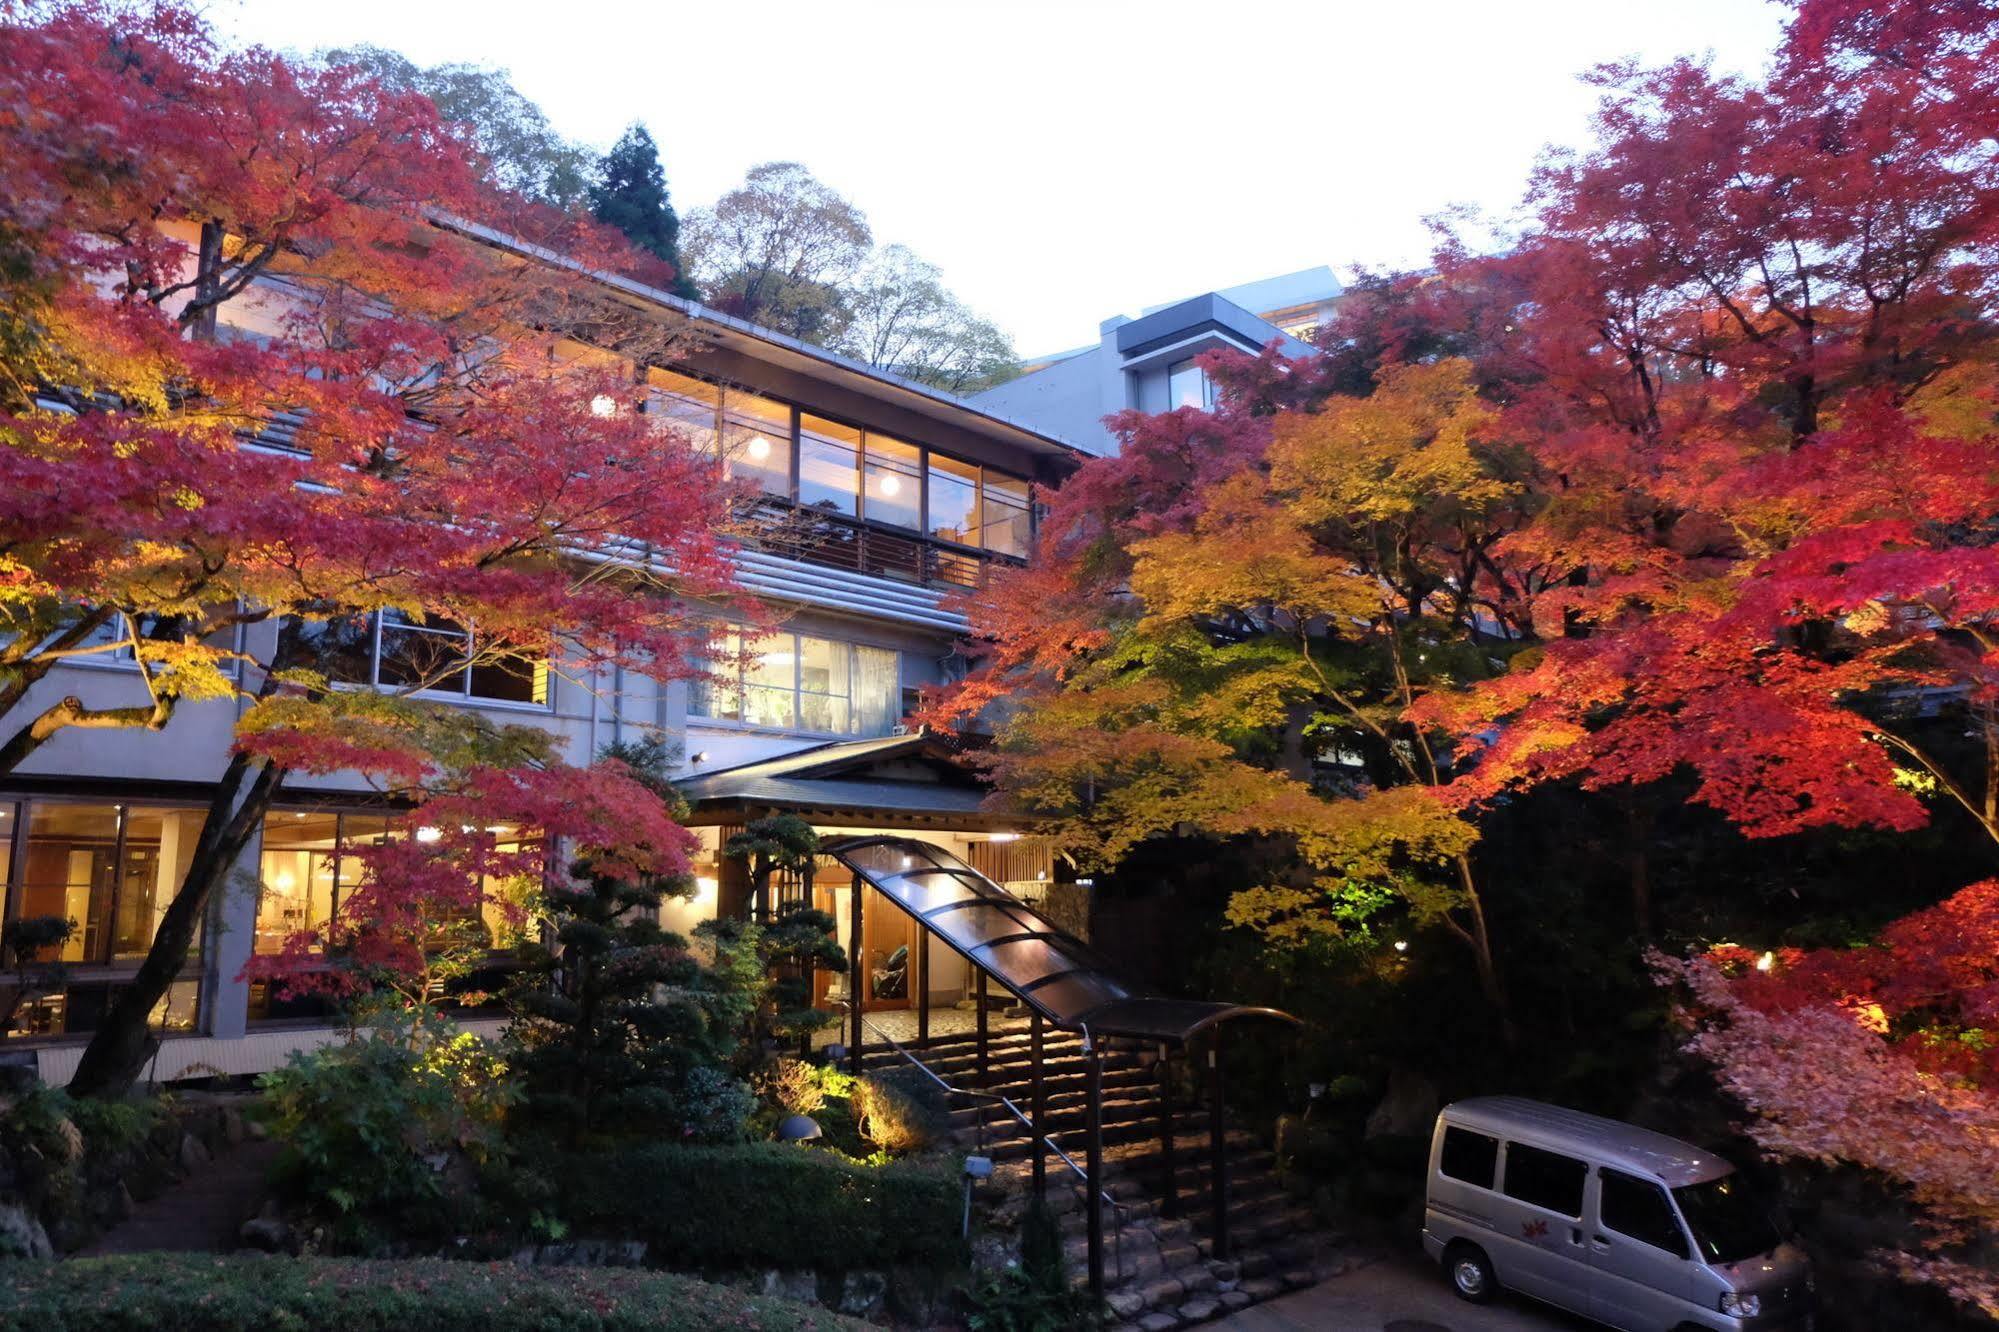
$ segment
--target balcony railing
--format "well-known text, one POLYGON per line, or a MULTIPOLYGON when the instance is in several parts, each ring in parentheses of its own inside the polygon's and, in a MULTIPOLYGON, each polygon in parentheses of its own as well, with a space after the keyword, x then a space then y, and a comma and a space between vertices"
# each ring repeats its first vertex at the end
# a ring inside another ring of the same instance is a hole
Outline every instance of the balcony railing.
POLYGON ((741 504, 734 515, 738 536, 758 550, 840 570, 919 585, 968 591, 984 586, 994 568, 1019 567, 1025 562, 1015 557, 946 542, 815 509, 796 507, 784 500, 763 497, 741 504))

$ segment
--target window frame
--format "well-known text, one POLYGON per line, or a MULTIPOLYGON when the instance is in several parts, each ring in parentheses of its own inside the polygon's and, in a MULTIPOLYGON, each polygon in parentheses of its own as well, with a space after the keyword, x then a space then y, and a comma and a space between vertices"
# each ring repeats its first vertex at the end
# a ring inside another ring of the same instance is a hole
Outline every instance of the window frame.
POLYGON ((1593 1168, 1589 1160, 1565 1152, 1510 1138, 1504 1138, 1497 1191, 1510 1200, 1571 1222, 1579 1222, 1587 1206, 1589 1181, 1593 1168), (1576 1187, 1576 1211, 1568 1213, 1531 1198, 1520 1196, 1512 1191, 1512 1175, 1516 1150, 1530 1151, 1579 1165, 1582 1169, 1576 1187))
POLYGON ((1685 1260, 1691 1260, 1694 1251, 1688 1228, 1669 1190, 1664 1185, 1609 1166, 1601 1166, 1594 1171, 1597 1181, 1597 1203, 1596 1220, 1600 1228, 1631 1242, 1685 1260), (1664 1215, 1671 1222, 1678 1248, 1668 1248, 1613 1224, 1606 1215, 1604 1192, 1614 1177, 1619 1182, 1650 1190, 1664 1205, 1664 1215))
MULTIPOLYGON (((796 402, 691 372, 683 367, 653 367, 679 379, 705 385, 715 393, 715 436, 718 454, 724 450, 724 434, 729 418, 728 397, 733 391, 789 408, 789 490, 783 494, 759 488, 759 495, 808 512, 801 500, 800 476, 803 447, 803 418, 809 416, 857 433, 855 513, 816 509, 825 517, 922 540, 951 551, 1015 561, 1028 558, 983 543, 987 472, 1021 484, 1026 490, 1027 548, 1031 554, 1038 533, 1041 511, 1035 478, 974 461, 898 434, 879 430, 830 410, 808 409, 796 402), (916 451, 917 525, 913 528, 869 515, 866 485, 869 464, 867 442, 875 434, 916 451), (974 472, 972 516, 979 524, 981 543, 973 545, 937 536, 930 531, 930 477, 932 456, 948 460, 974 472)), ((654 394, 686 397, 671 387, 648 385, 640 398, 643 411, 650 412, 654 394)))
MULTIPOLYGON (((883 735, 892 734, 904 712, 901 706, 906 676, 904 654, 901 648, 784 628, 764 638, 767 652, 786 652, 783 642, 789 640, 791 683, 789 687, 791 724, 779 724, 751 721, 745 715, 748 706, 739 704, 736 717, 718 716, 704 710, 716 690, 728 687, 712 681, 691 680, 686 713, 690 724, 765 733, 795 734, 846 740, 881 738, 853 729, 859 712, 854 695, 859 674, 859 654, 864 649, 892 654, 896 663, 896 681, 893 702, 896 720, 883 735), (803 689, 804 656, 802 639, 831 644, 847 652, 846 693, 840 694, 803 689), (846 705, 848 730, 827 730, 803 725, 805 699, 841 699, 846 705)), ((746 701, 750 689, 779 690, 786 686, 751 681, 748 666, 739 666, 734 687, 739 698, 746 701)), ((711 636, 716 640, 734 637, 741 643, 741 627, 730 623, 711 636)))
POLYGON ((1436 1173, 1442 1178, 1464 1186, 1478 1188, 1488 1192, 1496 1192, 1499 1185, 1502 1138, 1498 1135, 1465 1125, 1446 1122, 1439 1146, 1436 1173), (1481 1140, 1490 1145, 1491 1161, 1483 1182, 1450 1173, 1447 1164, 1450 1157, 1452 1134, 1460 1134, 1481 1140))
MULTIPOLYGON (((474 668, 471 647, 476 640, 475 630, 469 627, 447 630, 421 624, 395 626, 408 632, 439 637, 462 635, 467 645, 466 659, 459 672, 465 686, 461 691, 429 687, 410 690, 408 695, 420 699, 546 715, 554 711, 556 673, 552 662, 542 662, 529 668, 546 675, 545 701, 539 702, 495 698, 471 693, 471 678, 474 668)), ((381 692, 401 692, 402 686, 382 683, 383 629, 387 610, 368 611, 369 627, 367 636, 369 668, 367 680, 329 680, 334 688, 371 689, 381 692)))

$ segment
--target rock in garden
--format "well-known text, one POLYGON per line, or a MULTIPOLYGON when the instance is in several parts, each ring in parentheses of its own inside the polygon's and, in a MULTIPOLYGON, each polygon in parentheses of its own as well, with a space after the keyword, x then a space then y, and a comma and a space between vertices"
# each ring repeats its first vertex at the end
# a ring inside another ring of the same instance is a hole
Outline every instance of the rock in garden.
POLYGON ((47 1234, 39 1220, 19 1204, 0 1204, 0 1258, 25 1258, 47 1260, 55 1258, 54 1249, 47 1234))

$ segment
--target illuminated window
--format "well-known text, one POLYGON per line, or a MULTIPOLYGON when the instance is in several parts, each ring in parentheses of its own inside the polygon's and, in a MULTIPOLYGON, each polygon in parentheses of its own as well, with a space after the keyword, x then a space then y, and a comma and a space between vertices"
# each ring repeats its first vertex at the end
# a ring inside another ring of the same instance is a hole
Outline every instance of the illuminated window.
POLYGON ((783 632, 761 639, 737 672, 735 664, 742 654, 742 638, 729 630, 714 640, 720 678, 697 683, 690 700, 690 711, 697 717, 840 735, 875 736, 889 734, 901 716, 900 654, 890 649, 783 632))
POLYGON ((873 521, 910 529, 918 529, 920 522, 923 477, 919 450, 915 447, 869 431, 864 444, 864 514, 873 521))
POLYGON ((728 474, 733 478, 753 481, 764 493, 787 498, 791 495, 791 408, 785 404, 732 389, 723 394, 723 448, 728 474))
POLYGON ((933 453, 929 457, 929 536, 972 546, 979 543, 978 475, 979 469, 975 466, 933 453))
POLYGON ((800 506, 850 516, 858 514, 862 431, 817 417, 804 416, 800 418, 798 500, 800 506))
POLYGON ((1030 487, 1027 482, 987 470, 983 477, 982 493, 983 501, 981 532, 984 549, 1024 559, 1030 553, 1032 528, 1030 487))

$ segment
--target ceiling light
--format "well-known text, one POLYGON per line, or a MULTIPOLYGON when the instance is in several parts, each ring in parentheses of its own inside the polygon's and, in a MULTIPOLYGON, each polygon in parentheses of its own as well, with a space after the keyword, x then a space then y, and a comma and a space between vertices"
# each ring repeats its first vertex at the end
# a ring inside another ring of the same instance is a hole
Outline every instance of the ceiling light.
POLYGON ((767 459, 770 453, 770 441, 760 436, 752 438, 747 448, 747 452, 750 458, 756 461, 761 462, 767 459))
POLYGON ((616 414, 617 406, 616 400, 608 394, 598 394, 591 399, 590 410, 593 415, 602 418, 607 418, 616 414))
POLYGON ((890 496, 897 495, 901 488, 900 479, 892 474, 882 476, 880 488, 883 494, 890 496))
POLYGON ((422 826, 416 830, 416 840, 422 843, 434 843, 440 840, 442 836, 442 830, 434 826, 422 826))

